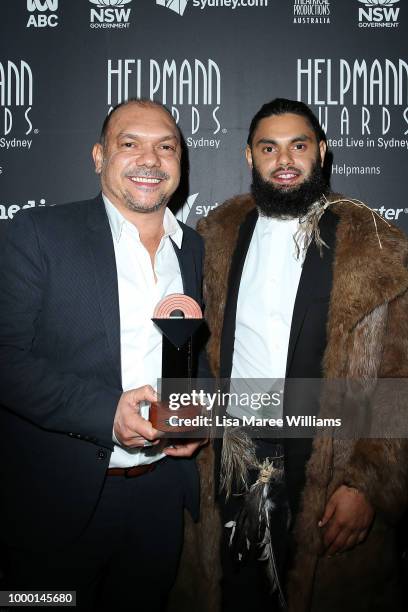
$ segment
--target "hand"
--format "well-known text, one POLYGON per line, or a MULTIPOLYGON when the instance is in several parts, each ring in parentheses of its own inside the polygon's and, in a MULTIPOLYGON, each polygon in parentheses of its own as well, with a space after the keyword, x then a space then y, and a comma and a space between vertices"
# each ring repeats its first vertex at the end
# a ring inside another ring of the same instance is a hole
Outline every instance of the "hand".
POLYGON ((123 447, 127 448, 144 447, 146 440, 157 444, 159 441, 160 432, 154 428, 151 423, 140 415, 140 402, 145 401, 153 402, 157 400, 157 394, 149 384, 142 387, 124 392, 121 396, 117 406, 114 421, 114 433, 117 439, 123 447))
POLYGON ((364 494, 354 488, 342 485, 333 493, 328 502, 325 509, 324 514, 318 525, 321 527, 327 526, 324 535, 324 542, 326 551, 329 556, 352 548, 364 540, 373 521, 374 515, 374 511, 364 494))
POLYGON ((199 439, 201 440, 187 441, 184 444, 182 441, 169 447, 164 448, 163 451, 166 455, 176 457, 190 457, 195 453, 198 448, 206 444, 208 440, 206 439, 199 439))

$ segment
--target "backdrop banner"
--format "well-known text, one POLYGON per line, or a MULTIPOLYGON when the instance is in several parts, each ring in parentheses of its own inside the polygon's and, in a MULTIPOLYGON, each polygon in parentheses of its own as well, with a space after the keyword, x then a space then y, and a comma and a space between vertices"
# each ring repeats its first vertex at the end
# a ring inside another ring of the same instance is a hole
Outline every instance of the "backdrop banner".
POLYGON ((249 190, 250 177, 243 154, 250 120, 263 103, 275 97, 298 98, 311 106, 326 130, 333 158, 332 189, 365 201, 384 217, 408 230, 408 204, 401 188, 407 172, 408 146, 408 6, 401 0, 14 0, 1 6, 0 111, 0 232, 24 208, 55 205, 94 196, 99 189, 90 154, 104 118, 111 107, 131 96, 143 96, 166 104, 182 128, 189 155, 189 177, 180 200, 177 217, 191 225, 230 196, 249 190))

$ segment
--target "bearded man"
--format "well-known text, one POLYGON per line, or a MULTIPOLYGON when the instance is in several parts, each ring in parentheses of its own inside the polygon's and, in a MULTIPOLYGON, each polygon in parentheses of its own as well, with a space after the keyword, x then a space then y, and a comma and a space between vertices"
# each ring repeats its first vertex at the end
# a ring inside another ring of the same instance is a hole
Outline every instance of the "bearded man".
MULTIPOLYGON (((262 107, 251 122, 245 155, 253 176, 251 194, 234 197, 215 210, 198 225, 206 244, 205 273, 206 314, 211 333, 207 351, 213 375, 224 379, 365 379, 365 396, 373 415, 384 408, 375 389, 377 379, 408 376, 408 303, 407 240, 399 230, 377 216, 364 204, 331 193, 323 168, 327 151, 326 137, 316 117, 304 103, 278 98, 262 107)), ((407 502, 407 449, 405 440, 372 438, 340 439, 328 435, 297 439, 257 440, 255 451, 259 461, 284 453, 280 504, 290 509, 274 537, 281 565, 272 599, 262 577, 262 565, 253 549, 247 554, 241 549, 232 563, 228 549, 230 542, 240 538, 251 547, 246 530, 253 520, 244 509, 245 491, 236 486, 228 500, 225 494, 218 496, 222 523, 245 531, 231 538, 228 529, 223 533, 223 610, 269 610, 286 605, 293 612, 380 611, 400 609, 394 528, 407 502)), ((302 398, 290 403, 284 393, 283 414, 305 414, 310 408, 302 398)), ((316 401, 312 415, 330 414, 330 396, 325 403, 316 401)), ((249 474, 249 485, 258 477, 249 474)), ((234 416, 234 406, 227 409, 234 416)))

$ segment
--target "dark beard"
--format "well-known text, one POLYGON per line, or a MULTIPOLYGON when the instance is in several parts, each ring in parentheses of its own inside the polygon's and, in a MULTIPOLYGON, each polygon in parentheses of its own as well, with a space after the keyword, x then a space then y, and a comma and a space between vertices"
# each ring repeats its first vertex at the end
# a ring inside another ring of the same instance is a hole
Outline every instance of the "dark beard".
POLYGON ((301 218, 307 213, 311 205, 329 192, 329 183, 325 177, 320 164, 320 160, 316 160, 309 177, 297 187, 291 189, 277 188, 271 181, 264 180, 254 165, 252 171, 252 179, 251 192, 261 215, 268 217, 295 218, 301 218))

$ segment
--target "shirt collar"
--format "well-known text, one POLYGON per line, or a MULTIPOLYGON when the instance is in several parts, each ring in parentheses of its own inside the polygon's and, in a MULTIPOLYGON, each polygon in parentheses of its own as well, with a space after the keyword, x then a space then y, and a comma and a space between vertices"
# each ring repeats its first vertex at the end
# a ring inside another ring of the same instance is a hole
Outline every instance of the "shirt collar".
POLYGON ((163 221, 163 225, 165 233, 165 236, 170 236, 173 241, 177 246, 180 249, 182 245, 183 231, 176 218, 169 208, 166 207, 163 221))
MULTIPOLYGON (((102 193, 102 195, 112 234, 115 241, 119 242, 121 238, 123 228, 127 223, 131 226, 139 233, 136 227, 128 221, 125 218, 115 206, 111 202, 106 195, 102 193)), ((170 237, 180 250, 183 237, 183 231, 176 218, 172 212, 166 207, 164 214, 163 222, 164 234, 163 238, 170 237)))
POLYGON ((258 221, 258 226, 261 231, 267 233, 271 231, 277 227, 282 228, 286 228, 288 232, 295 234, 298 229, 299 225, 299 218, 288 218, 284 219, 277 217, 267 217, 259 214, 258 221))

